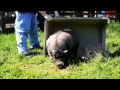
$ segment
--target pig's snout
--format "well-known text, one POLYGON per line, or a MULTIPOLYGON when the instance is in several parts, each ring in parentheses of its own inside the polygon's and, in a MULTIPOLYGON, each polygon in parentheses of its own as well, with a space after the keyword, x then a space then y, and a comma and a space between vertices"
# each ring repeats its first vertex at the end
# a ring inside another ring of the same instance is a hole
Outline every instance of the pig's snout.
POLYGON ((64 64, 62 61, 58 61, 54 64, 60 69, 63 69, 65 65, 64 64))

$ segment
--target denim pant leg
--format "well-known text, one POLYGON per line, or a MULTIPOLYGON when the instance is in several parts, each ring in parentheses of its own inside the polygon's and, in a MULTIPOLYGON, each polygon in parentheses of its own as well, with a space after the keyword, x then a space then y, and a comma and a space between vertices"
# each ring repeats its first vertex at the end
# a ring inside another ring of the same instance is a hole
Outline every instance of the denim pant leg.
POLYGON ((31 27, 31 22, 32 14, 30 13, 22 13, 16 12, 15 26, 16 36, 17 46, 19 53, 26 53, 27 51, 27 37, 30 31, 31 27))
POLYGON ((28 36, 29 36, 30 44, 31 47, 36 44, 40 45, 39 44, 38 35, 37 31, 38 33, 38 26, 37 19, 36 15, 33 14, 31 21, 31 29, 28 36))
POLYGON ((27 53, 28 52, 27 49, 27 33, 23 32, 19 32, 19 30, 16 30, 15 34, 16 34, 17 48, 19 53, 27 53))
POLYGON ((15 25, 15 29, 16 27, 18 31, 19 30, 21 32, 27 32, 28 33, 29 32, 31 28, 31 24, 32 14, 30 13, 21 13, 17 12, 16 14, 15 25))

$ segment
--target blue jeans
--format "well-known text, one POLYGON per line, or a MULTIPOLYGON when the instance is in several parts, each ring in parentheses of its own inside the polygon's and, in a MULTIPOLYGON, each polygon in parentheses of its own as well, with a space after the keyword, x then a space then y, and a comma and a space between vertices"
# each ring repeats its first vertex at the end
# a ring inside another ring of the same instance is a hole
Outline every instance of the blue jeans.
POLYGON ((38 29, 37 16, 35 14, 29 13, 22 13, 16 12, 15 28, 15 32, 16 36, 17 46, 19 53, 29 52, 27 50, 27 38, 29 38, 30 42, 30 46, 32 46, 36 44, 40 45, 39 44, 38 37, 37 33, 38 29))

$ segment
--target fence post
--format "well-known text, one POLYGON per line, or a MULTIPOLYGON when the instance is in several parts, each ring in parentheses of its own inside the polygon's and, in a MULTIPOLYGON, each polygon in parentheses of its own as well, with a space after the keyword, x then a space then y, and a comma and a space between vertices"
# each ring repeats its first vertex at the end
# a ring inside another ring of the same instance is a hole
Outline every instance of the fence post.
POLYGON ((120 10, 118 10, 117 13, 117 19, 120 23, 120 10))
POLYGON ((1 25, 2 33, 6 32, 5 31, 5 22, 4 15, 5 17, 5 12, 2 11, 1 14, 1 25))

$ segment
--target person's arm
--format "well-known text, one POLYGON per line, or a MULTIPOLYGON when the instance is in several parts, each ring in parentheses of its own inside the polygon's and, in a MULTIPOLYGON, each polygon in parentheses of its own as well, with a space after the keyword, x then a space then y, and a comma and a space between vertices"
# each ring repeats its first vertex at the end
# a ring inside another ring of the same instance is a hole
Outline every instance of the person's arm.
POLYGON ((48 20, 52 20, 52 16, 47 14, 46 11, 38 11, 44 18, 48 20))
POLYGON ((57 12, 59 11, 54 11, 55 17, 60 17, 59 13, 57 12))
POLYGON ((46 13, 46 12, 47 11, 37 11, 44 17, 46 13))

